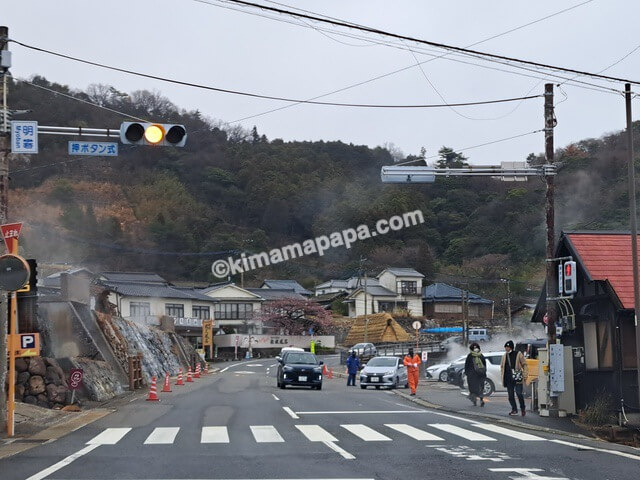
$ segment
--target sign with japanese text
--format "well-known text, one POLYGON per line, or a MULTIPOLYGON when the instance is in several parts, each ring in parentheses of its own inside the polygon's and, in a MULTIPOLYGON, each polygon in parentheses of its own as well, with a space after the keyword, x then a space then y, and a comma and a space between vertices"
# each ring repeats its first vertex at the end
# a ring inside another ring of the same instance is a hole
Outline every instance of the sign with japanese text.
POLYGON ((111 142, 95 142, 73 141, 68 141, 68 155, 93 156, 118 156, 118 144, 111 142))
POLYGON ((31 357, 40 355, 40 341, 38 333, 26 333, 22 334, 10 335, 13 338, 12 343, 12 347, 15 357, 19 358, 22 357, 31 357))
POLYGON ((10 253, 15 253, 17 241, 20 235, 22 223, 14 223, 8 224, 0 225, 0 230, 4 239, 6 247, 10 253))
POLYGON ((213 337, 212 333, 213 325, 213 320, 204 320, 202 323, 202 346, 213 346, 213 337))
POLYGON ((11 121, 11 153, 32 154, 38 154, 38 125, 37 121, 11 121))

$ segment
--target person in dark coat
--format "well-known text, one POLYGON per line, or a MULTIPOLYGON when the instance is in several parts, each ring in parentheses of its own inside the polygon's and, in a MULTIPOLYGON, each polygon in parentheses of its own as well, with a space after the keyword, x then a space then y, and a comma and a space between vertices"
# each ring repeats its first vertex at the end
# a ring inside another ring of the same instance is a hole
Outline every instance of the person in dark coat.
POLYGON ((480 398, 480 406, 483 407, 485 403, 483 396, 484 385, 486 377, 486 360, 481 352, 480 345, 474 341, 469 347, 471 351, 468 355, 465 364, 465 372, 467 380, 469 392, 469 398, 475 407, 477 404, 477 399, 480 398))
POLYGON ((515 350, 513 341, 510 340, 505 343, 505 353, 501 362, 501 376, 503 381, 503 385, 507 388, 509 401, 512 409, 509 415, 513 416, 518 415, 517 404, 514 396, 517 395, 519 402, 522 416, 526 416, 525 402, 523 392, 523 383, 527 382, 528 374, 528 366, 526 360, 521 352, 515 350))
POLYGON ((348 375, 347 386, 356 386, 356 376, 360 368, 360 359, 356 356, 356 352, 352 351, 350 356, 348 357, 346 362, 348 375))

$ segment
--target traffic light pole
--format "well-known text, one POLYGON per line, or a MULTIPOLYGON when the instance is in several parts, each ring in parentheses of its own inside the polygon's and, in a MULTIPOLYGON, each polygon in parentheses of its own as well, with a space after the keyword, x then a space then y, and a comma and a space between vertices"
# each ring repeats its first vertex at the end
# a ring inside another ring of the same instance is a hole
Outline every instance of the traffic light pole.
MULTIPOLYGON (((8 220, 8 184, 9 180, 8 171, 8 164, 10 152, 9 132, 7 125, 8 106, 7 103, 8 90, 7 71, 0 71, 2 78, 2 127, 0 130, 0 224, 5 224, 8 220)), ((7 301, 8 297, 6 291, 0 291, 0 432, 6 431, 7 411, 7 400, 6 381, 8 364, 7 363, 7 328, 8 312, 7 301)), ((8 50, 8 27, 4 26, 0 26, 0 50, 8 50)))
MULTIPOLYGON (((551 344, 556 344, 557 302, 556 298, 558 290, 556 265, 553 259, 555 255, 554 200, 554 176, 546 176, 546 198, 545 202, 546 222, 546 289, 546 304, 548 343, 547 350, 549 354, 551 344)), ((545 156, 547 165, 553 164, 554 158, 554 128, 556 123, 553 103, 554 99, 553 84, 545 84, 544 102, 545 134, 545 156)), ((547 377, 547 392, 548 397, 547 406, 550 417, 559 417, 557 398, 550 395, 550 375, 547 377)))

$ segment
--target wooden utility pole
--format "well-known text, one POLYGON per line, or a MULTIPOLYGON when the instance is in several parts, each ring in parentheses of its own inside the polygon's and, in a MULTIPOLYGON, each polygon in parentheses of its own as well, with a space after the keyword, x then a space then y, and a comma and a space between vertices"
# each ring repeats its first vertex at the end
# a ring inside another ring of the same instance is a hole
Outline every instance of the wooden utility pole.
MULTIPOLYGON (((546 202, 545 206, 546 216, 546 294, 548 345, 556 344, 557 301, 553 298, 558 297, 557 272, 555 263, 551 261, 555 256, 554 203, 554 176, 546 174, 546 202)), ((544 102, 545 134, 545 153, 546 163, 551 165, 554 161, 554 129, 556 122, 554 111, 554 99, 553 84, 545 84, 544 102)), ((548 410, 550 416, 558 416, 557 397, 549 396, 548 410)))
POLYGON ((508 330, 510 334, 512 331, 512 323, 511 302, 510 282, 509 278, 504 281, 506 282, 507 290, 507 310, 508 330))
MULTIPOLYGON (((4 69, 0 69, 2 93, 2 122, 0 130, 0 224, 8 224, 8 165, 10 150, 10 144, 8 124, 8 107, 7 103, 8 89, 8 72, 4 69)), ((7 373, 7 335, 8 313, 7 292, 0 291, 0 431, 6 431, 7 423, 7 392, 5 388, 7 373)), ((0 50, 8 50, 8 27, 0 25, 0 50)))
POLYGON ((627 142, 628 168, 628 186, 630 209, 630 221, 633 271, 634 299, 634 319, 636 346, 636 356, 638 387, 638 399, 640 402, 640 325, 638 325, 638 312, 640 312, 640 287, 638 267, 637 228, 635 173, 634 157, 633 136, 632 113, 631 100, 632 102, 630 83, 625 83, 625 90, 626 116, 627 142))

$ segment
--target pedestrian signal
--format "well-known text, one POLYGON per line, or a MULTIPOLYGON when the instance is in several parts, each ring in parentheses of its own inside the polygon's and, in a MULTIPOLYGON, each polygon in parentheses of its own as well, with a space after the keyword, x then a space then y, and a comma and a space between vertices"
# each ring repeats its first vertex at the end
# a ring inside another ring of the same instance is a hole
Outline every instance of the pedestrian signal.
POLYGON ((123 144, 146 145, 156 146, 154 145, 181 147, 185 145, 187 136, 185 127, 183 125, 173 124, 147 123, 139 122, 122 122, 120 130, 120 139, 123 144))

